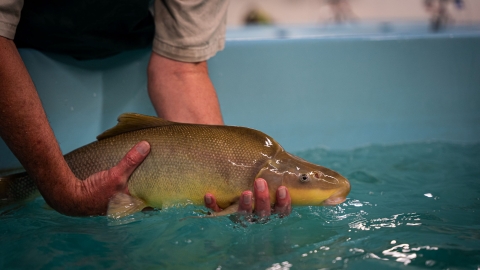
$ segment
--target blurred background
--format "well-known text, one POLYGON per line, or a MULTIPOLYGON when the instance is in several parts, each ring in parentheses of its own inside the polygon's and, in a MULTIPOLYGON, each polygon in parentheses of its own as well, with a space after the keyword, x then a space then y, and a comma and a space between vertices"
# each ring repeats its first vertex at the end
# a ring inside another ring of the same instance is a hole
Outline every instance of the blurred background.
MULTIPOLYGON (((385 144, 437 140, 477 142, 480 134, 480 0, 231 0, 228 17, 227 43, 225 49, 208 61, 209 74, 217 90, 225 122, 230 125, 246 126, 261 130, 275 138, 289 151, 297 151, 322 146, 338 149, 349 149, 374 143, 385 144)), ((127 52, 107 59, 83 61, 26 49, 20 52, 40 94, 56 136, 64 153, 95 140, 97 135, 116 124, 116 118, 123 112, 134 112, 155 115, 147 93, 146 69, 151 49, 144 50, 127 52)), ((2 141, 0 147, 0 169, 16 168, 20 165, 2 141)))
POLYGON ((480 0, 474 0, 231 0, 228 18, 229 27, 237 27, 248 24, 274 24, 278 25, 293 24, 344 24, 362 22, 391 22, 395 21, 414 22, 427 22, 433 30, 438 30, 449 25, 455 25, 476 24, 480 23, 480 0))

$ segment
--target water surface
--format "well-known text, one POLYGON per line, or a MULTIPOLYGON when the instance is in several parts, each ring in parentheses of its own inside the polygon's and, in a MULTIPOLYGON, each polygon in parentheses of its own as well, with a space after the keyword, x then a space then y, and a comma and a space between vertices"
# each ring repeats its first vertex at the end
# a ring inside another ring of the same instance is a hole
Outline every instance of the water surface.
POLYGON ((106 268, 139 269, 151 268, 170 269, 194 268, 205 269, 403 269, 419 268, 440 269, 479 269, 480 262, 480 144, 458 144, 434 142, 383 146, 375 145, 347 151, 335 151, 318 148, 296 153, 303 158, 338 171, 351 181, 352 190, 346 202, 334 207, 296 207, 290 216, 282 219, 274 217, 267 222, 240 224, 232 222, 229 218, 181 219, 196 215, 199 207, 175 208, 136 215, 137 222, 119 226, 110 226, 105 217, 77 218, 63 216, 48 208, 41 197, 15 207, 0 209, 0 269, 23 268, 53 268, 102 269, 106 268))

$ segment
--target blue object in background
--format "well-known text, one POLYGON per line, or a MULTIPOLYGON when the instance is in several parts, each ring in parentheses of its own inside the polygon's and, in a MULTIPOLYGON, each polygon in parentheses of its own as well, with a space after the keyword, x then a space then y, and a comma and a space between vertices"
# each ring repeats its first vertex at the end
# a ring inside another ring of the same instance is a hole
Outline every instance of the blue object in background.
MULTIPOLYGON (((337 149, 347 149, 373 143, 388 144, 432 140, 470 142, 480 140, 480 29, 477 25, 452 27, 441 33, 429 33, 428 25, 402 24, 390 24, 387 32, 383 23, 319 27, 258 27, 229 30, 226 49, 209 61, 209 72, 218 93, 226 124, 246 126, 261 130, 272 136, 290 152, 321 146, 337 149), (280 31, 283 37, 276 37, 280 31)), ((21 50, 22 57, 35 83, 52 126, 62 149, 65 153, 94 140, 97 135, 115 125, 117 116, 127 111, 155 115, 146 90, 146 70, 150 49, 128 52, 103 60, 80 61, 64 56, 45 54, 32 50, 21 50)), ((0 169, 17 168, 19 164, 2 141, 0 145, 0 169)))
POLYGON ((477 31, 476 36, 452 38, 452 33, 439 35, 419 32, 404 33, 392 32, 388 34, 366 33, 355 35, 355 28, 350 32, 342 35, 317 38, 245 41, 239 40, 230 42, 226 50, 210 61, 211 75, 218 90, 224 112, 225 119, 228 124, 245 125, 262 130, 276 138, 287 149, 298 150, 321 145, 337 149, 353 148, 371 143, 394 143, 435 139, 457 141, 476 141, 480 136, 480 79, 477 75, 480 68, 480 40, 477 31))

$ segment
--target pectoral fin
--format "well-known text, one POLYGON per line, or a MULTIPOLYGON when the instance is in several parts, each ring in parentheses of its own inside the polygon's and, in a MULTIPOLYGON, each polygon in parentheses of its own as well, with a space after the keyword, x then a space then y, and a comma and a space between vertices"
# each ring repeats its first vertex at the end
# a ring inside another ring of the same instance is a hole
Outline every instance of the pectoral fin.
POLYGON ((208 216, 209 217, 216 217, 228 215, 235 213, 238 211, 239 203, 239 201, 236 201, 235 203, 229 206, 223 210, 219 212, 215 212, 208 216))
POLYGON ((107 214, 108 218, 115 220, 119 220, 125 217, 133 214, 140 211, 146 207, 147 207, 146 203, 140 199, 131 196, 123 193, 117 193, 110 199, 108 207, 107 214))
POLYGON ((210 213, 210 212, 206 213, 203 211, 201 212, 206 214, 205 215, 197 216, 189 216, 181 219, 180 221, 193 218, 212 218, 224 216, 236 213, 238 211, 239 203, 238 201, 233 204, 224 209, 224 210, 217 212, 210 213))

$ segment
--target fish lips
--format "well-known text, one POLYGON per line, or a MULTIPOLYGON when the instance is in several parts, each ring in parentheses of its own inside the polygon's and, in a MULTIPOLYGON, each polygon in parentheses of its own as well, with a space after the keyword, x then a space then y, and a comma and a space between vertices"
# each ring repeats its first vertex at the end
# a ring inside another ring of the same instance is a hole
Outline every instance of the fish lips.
POLYGON ((322 205, 327 206, 332 206, 337 205, 346 201, 346 196, 349 194, 350 190, 350 185, 347 180, 347 184, 344 188, 340 189, 329 197, 329 198, 324 201, 323 201, 322 205))

